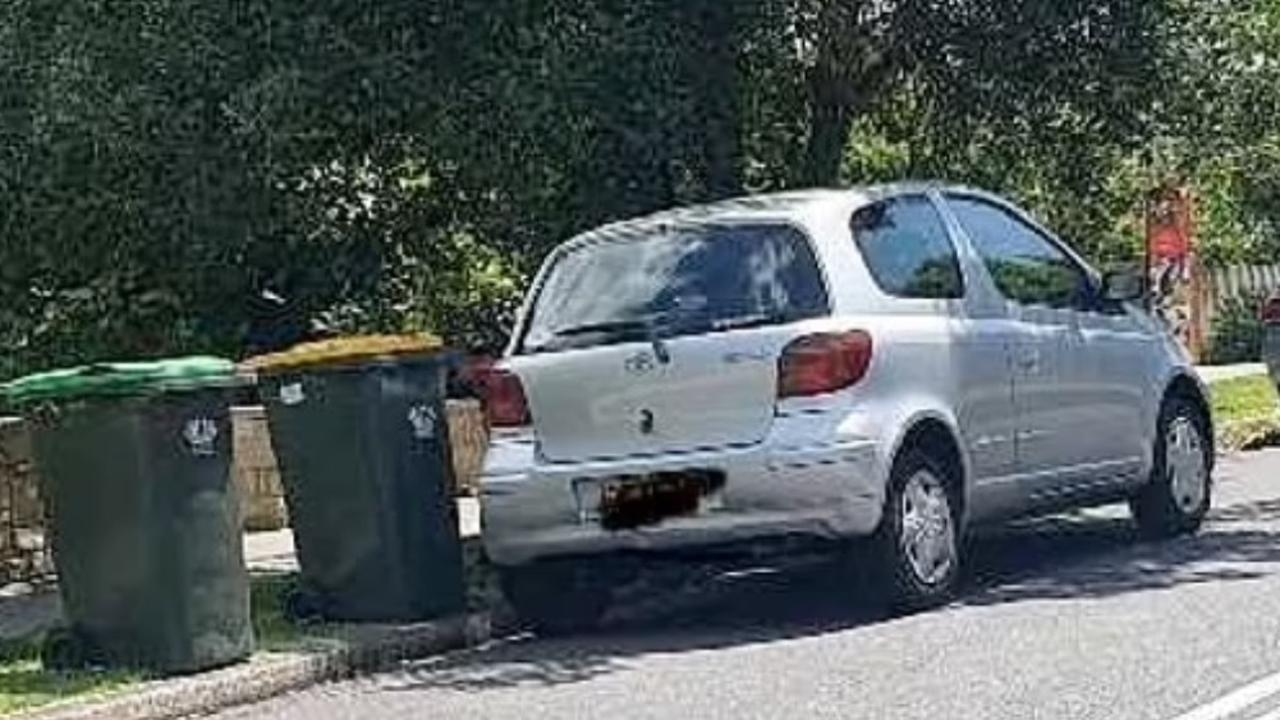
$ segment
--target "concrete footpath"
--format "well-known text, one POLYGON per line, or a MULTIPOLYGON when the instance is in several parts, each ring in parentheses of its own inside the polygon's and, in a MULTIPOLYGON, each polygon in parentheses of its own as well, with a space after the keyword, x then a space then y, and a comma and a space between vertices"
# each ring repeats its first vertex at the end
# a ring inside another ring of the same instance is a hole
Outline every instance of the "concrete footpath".
POLYGON ((1242 364, 1215 366, 1197 366, 1197 372, 1206 383, 1211 383, 1258 375, 1266 375, 1268 371, 1266 365, 1261 363, 1247 363, 1242 364))

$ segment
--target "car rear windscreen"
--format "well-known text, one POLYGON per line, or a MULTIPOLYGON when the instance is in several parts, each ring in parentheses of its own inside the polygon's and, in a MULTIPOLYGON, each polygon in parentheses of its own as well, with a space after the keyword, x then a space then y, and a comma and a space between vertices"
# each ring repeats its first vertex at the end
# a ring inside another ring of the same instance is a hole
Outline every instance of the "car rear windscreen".
POLYGON ((548 272, 536 298, 520 346, 520 352, 531 353, 790 322, 829 314, 829 301, 816 258, 806 236, 792 225, 762 223, 758 224, 722 224, 672 228, 585 244, 560 257, 548 272))

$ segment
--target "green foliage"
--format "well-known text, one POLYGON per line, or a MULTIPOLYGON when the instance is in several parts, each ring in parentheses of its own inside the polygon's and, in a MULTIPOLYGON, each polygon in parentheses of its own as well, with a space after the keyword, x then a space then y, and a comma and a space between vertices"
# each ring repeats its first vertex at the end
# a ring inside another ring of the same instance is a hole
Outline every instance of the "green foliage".
POLYGON ((1276 387, 1268 376, 1258 375, 1221 381, 1213 384, 1211 390, 1214 415, 1219 422, 1232 422, 1274 416, 1280 409, 1280 399, 1277 395, 1276 387))
POLYGON ((1280 397, 1271 378, 1265 374, 1216 382, 1211 387, 1212 400, 1215 423, 1218 429, 1218 444, 1220 448, 1230 451, 1280 446, 1280 397))
POLYGON ((115 670, 89 670, 70 672, 47 671, 42 667, 40 659, 42 634, 29 637, 0 641, 0 715, 10 715, 59 702, 105 697, 122 692, 138 685, 145 679, 140 673, 115 670))
POLYGON ((242 355, 264 289, 289 299, 296 323, 344 331, 433 329, 460 345, 497 350, 523 287, 550 247, 572 234, 609 220, 750 190, 936 176, 1013 194, 1098 260, 1130 260, 1141 251, 1140 199, 1153 184, 1179 177, 1198 190, 1206 251, 1215 262, 1274 255, 1280 180, 1280 125, 1276 120, 1280 14, 1267 3, 1201 3, 1194 0, 942 3, 874 3, 855 0, 577 0, 476 0, 217 4, 190 0, 13 0, 0 6, 0 343, 0 374, 106 358, 200 352, 242 355))
POLYGON ((1246 297, 1242 298, 1231 298, 1227 301, 1214 322, 1207 360, 1210 364, 1252 363, 1261 361, 1265 330, 1260 314, 1262 297, 1246 297))

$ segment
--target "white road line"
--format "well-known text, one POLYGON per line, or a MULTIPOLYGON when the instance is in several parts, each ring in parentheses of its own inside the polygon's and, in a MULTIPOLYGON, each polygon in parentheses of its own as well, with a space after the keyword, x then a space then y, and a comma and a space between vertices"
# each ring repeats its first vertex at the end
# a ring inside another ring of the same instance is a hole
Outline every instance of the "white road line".
MULTIPOLYGON (((1280 672, 1257 680, 1216 700, 1177 717, 1175 720, 1219 720, 1249 707, 1275 694, 1280 692, 1280 672)), ((1280 715, 1272 715, 1266 716, 1266 720, 1280 720, 1280 715)))

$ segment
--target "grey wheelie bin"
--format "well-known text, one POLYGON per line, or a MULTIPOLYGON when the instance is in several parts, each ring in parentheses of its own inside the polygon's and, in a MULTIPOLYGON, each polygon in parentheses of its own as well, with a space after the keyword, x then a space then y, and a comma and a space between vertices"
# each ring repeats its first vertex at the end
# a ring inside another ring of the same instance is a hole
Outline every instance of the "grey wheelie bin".
POLYGON ((50 636, 43 653, 46 664, 64 667, 91 665, 142 669, 162 674, 192 673, 245 659, 253 649, 248 580, 243 558, 239 511, 230 472, 232 436, 228 401, 237 382, 233 363, 215 358, 188 358, 160 362, 104 364, 31 376, 3 386, 6 401, 22 411, 32 425, 34 450, 48 512, 54 558, 68 629, 50 636))
POLYGON ((253 360, 281 472, 301 573, 300 589, 288 609, 295 617, 354 622, 399 622, 423 620, 461 612, 465 606, 461 553, 450 483, 451 462, 445 411, 446 357, 430 339, 413 336, 373 336, 310 343, 279 354, 253 360))

